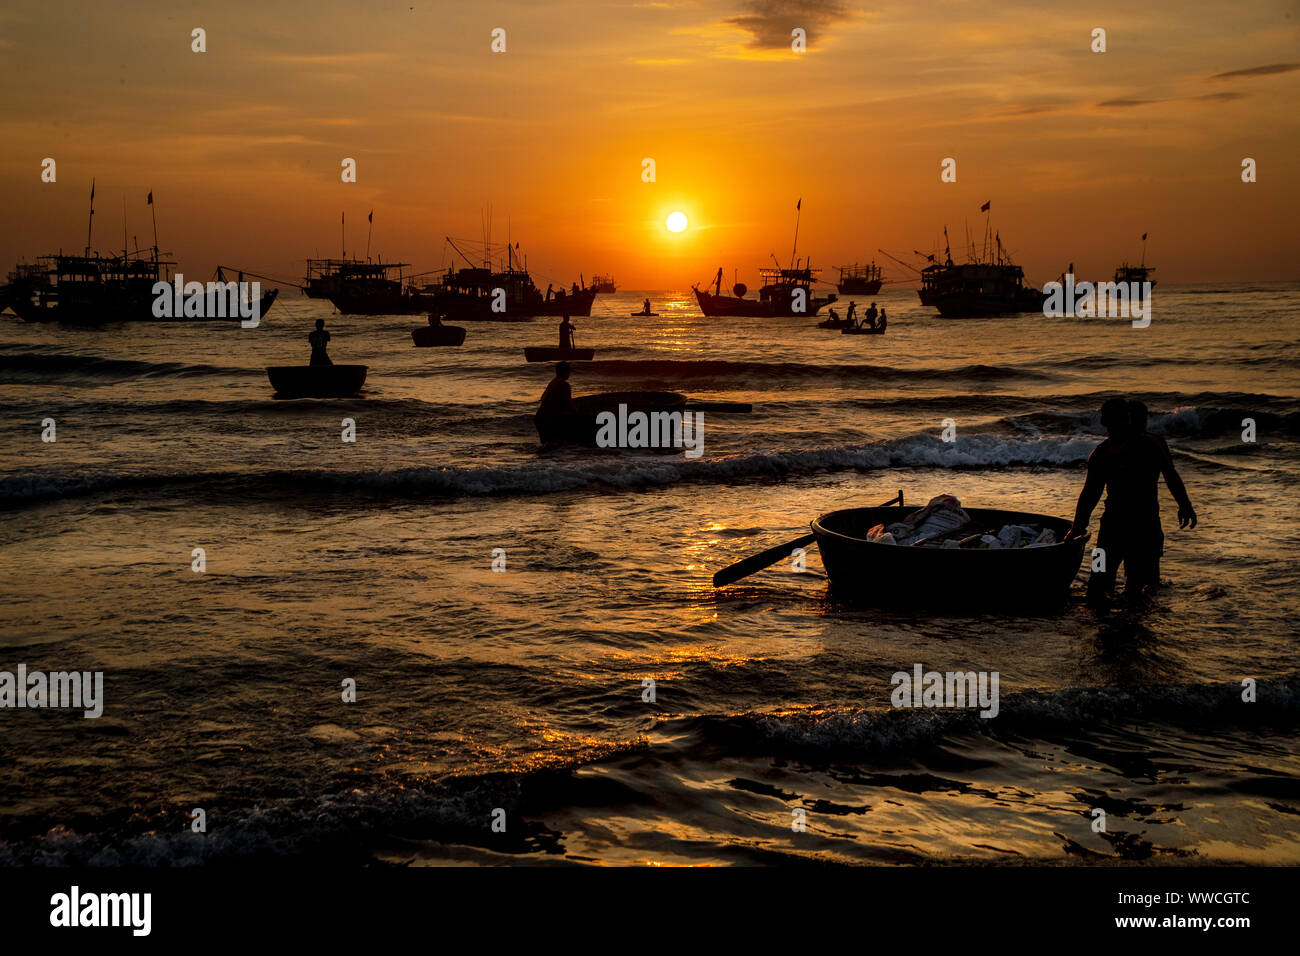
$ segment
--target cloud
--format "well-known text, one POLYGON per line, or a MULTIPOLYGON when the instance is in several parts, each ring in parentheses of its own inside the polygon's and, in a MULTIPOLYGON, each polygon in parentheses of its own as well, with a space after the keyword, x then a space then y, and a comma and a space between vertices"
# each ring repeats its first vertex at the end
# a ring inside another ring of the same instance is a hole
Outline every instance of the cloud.
POLYGON ((1207 79, 1212 80, 1233 79, 1278 74, 1290 72, 1300 69, 1300 63, 1282 63, 1230 71, 1212 75, 1207 79))
POLYGON ((1101 108, 1128 108, 1154 104, 1164 102, 1163 100, 1153 99, 1144 99, 1122 98, 1103 101, 1097 104, 1101 108))
POLYGON ((748 0, 744 4, 744 12, 725 20, 727 24, 750 35, 750 45, 756 47, 789 47, 793 28, 804 28, 810 42, 816 30, 853 19, 858 15, 834 0, 748 0))

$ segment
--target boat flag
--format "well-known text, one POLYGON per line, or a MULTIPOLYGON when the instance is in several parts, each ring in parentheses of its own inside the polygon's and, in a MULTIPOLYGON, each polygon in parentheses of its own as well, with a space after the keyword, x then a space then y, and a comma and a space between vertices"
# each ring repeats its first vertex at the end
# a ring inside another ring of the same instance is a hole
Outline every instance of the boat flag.
POLYGON ((797 203, 797 211, 801 211, 801 198, 800 198, 797 203))
POLYGON ((987 201, 980 206, 980 211, 985 212, 989 211, 991 206, 991 201, 987 201))
POLYGON ((152 191, 149 191, 147 198, 147 205, 153 205, 153 200, 152 191))
POLYGON ((373 209, 369 212, 368 221, 373 224, 373 209))
POLYGON ((1147 236, 1148 234, 1144 232, 1141 237, 1143 241, 1147 241, 1147 236))

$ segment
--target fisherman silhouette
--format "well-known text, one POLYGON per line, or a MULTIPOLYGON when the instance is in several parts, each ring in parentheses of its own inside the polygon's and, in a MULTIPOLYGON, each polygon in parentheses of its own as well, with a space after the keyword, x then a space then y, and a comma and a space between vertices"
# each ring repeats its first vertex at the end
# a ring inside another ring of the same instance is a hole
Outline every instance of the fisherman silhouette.
POLYGON ((312 349, 309 365, 314 366, 328 366, 333 364, 326 351, 327 345, 331 338, 330 333, 324 329, 325 323, 323 319, 317 319, 315 323, 315 330, 307 336, 312 349))
POLYGON ((571 372, 571 367, 568 362, 561 362, 556 365, 555 376, 547 386, 540 400, 537 412, 537 417, 546 418, 576 414, 576 410, 573 403, 571 387, 568 382, 571 372))
POLYGON ((643 302, 643 315, 650 315, 651 311, 651 304, 649 298, 645 298, 643 302))
POLYGON ((876 328, 877 318, 878 313, 875 302, 872 302, 865 314, 867 325, 871 328, 876 328))
MULTIPOLYGON (((1146 404, 1139 400, 1132 400, 1127 403, 1131 424, 1135 432, 1154 442, 1161 452, 1168 470, 1164 472, 1171 493, 1179 502, 1188 501, 1187 510, 1192 509, 1183 483, 1174 466, 1167 442, 1162 437, 1154 435, 1147 430, 1149 413, 1146 404)), ((1160 584, 1159 569, 1159 559, 1163 556, 1164 536, 1161 528, 1158 537, 1158 547, 1154 562, 1155 583, 1160 584)), ((1192 526, 1196 525, 1194 511, 1192 516, 1192 526)))
POLYGON ((564 315, 559 327, 559 348, 562 350, 571 350, 574 348, 573 339, 573 334, 575 327, 570 320, 570 316, 564 315))
POLYGON ((553 293, 553 284, 548 283, 546 294, 546 301, 550 301, 552 297, 553 293))
POLYGON ((881 333, 885 332, 887 325, 887 320, 885 308, 882 307, 879 313, 878 328, 881 333))
POLYGON ((1131 601, 1141 596, 1144 589, 1158 585, 1159 561, 1163 538, 1159 514, 1158 478, 1163 474, 1171 493, 1179 503, 1179 528, 1194 528, 1198 520, 1187 493, 1169 458, 1153 436, 1143 433, 1131 416, 1129 404, 1122 398, 1112 398, 1103 403, 1100 419, 1109 436, 1089 455, 1087 477, 1078 501, 1074 521, 1066 536, 1067 540, 1083 535, 1103 491, 1107 496, 1097 541, 1103 568, 1092 571, 1087 588, 1089 604, 1104 604, 1112 597, 1120 564, 1125 566, 1125 598, 1131 601))

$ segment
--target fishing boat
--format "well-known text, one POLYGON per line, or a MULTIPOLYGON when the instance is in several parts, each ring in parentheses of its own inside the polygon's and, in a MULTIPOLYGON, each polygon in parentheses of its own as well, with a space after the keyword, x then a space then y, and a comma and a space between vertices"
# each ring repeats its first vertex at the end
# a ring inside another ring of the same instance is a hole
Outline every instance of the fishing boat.
POLYGON ((832 310, 832 316, 818 323, 819 328, 831 330, 852 328, 856 321, 845 316, 839 316, 834 314, 834 310, 832 310))
POLYGON ((1012 262, 998 235, 992 237, 996 249, 986 258, 975 255, 973 247, 970 261, 958 264, 952 261, 950 249, 946 249, 945 262, 922 269, 921 304, 937 308, 941 316, 947 318, 988 317, 1041 311, 1046 297, 1042 291, 1025 284, 1023 269, 1012 262))
POLYGON ((797 240, 802 200, 798 202, 794 244, 789 268, 782 268, 775 258, 776 268, 763 268, 758 271, 762 282, 757 299, 745 299, 748 289, 744 283, 735 282, 730 296, 723 295, 721 289, 723 270, 719 268, 713 282, 714 291, 710 292, 696 285, 692 287, 702 313, 708 317, 801 317, 815 315, 822 308, 837 300, 837 295, 833 293, 823 297, 815 297, 811 288, 820 270, 810 268, 810 260, 804 261, 797 258, 797 240))
POLYGON ((1141 259, 1138 266, 1131 266, 1126 260, 1115 270, 1113 281, 1117 284, 1124 283, 1133 284, 1129 288, 1136 288, 1139 297, 1144 295, 1146 291, 1144 284, 1149 282, 1152 289, 1156 283, 1150 278, 1150 274, 1155 271, 1155 267, 1145 267, 1145 249, 1147 237, 1147 232, 1141 236, 1143 245, 1141 259))
POLYGON ((1052 530, 1059 539, 1056 544, 1030 548, 986 550, 913 547, 869 541, 866 536, 871 527, 900 521, 920 509, 900 506, 835 510, 820 516, 810 524, 829 578, 831 598, 845 604, 904 607, 923 612, 939 609, 981 610, 998 609, 1019 611, 1059 609, 1064 603, 1081 563, 1086 536, 1064 541, 1071 521, 1047 515, 1004 510, 967 508, 963 510, 980 526, 995 529, 1008 524, 1035 524, 1052 530))
POLYGON ((314 290, 327 299, 343 314, 366 315, 404 315, 430 311, 430 303, 403 278, 403 270, 410 267, 408 263, 375 261, 309 259, 305 288, 314 290))
MULTIPOLYGON (((683 413, 687 401, 685 396, 678 393, 659 391, 636 391, 592 394, 573 399, 576 415, 535 415, 535 423, 540 440, 545 444, 573 444, 596 447, 597 417, 601 412, 607 411, 617 415, 621 406, 626 406, 627 412, 666 413, 683 413)), ((677 451, 673 447, 646 450, 677 451)))
POLYGON ((595 350, 591 348, 568 348, 535 346, 524 348, 525 360, 530 363, 566 361, 589 361, 594 359, 595 350))
POLYGON ((880 326, 873 328, 868 326, 860 327, 855 326, 851 327, 841 328, 841 334, 854 335, 881 335, 885 334, 885 328, 880 326))
POLYGON ((613 294, 617 292, 616 284, 612 275, 602 275, 598 274, 593 276, 590 286, 597 294, 613 294))
POLYGON ((515 254, 516 247, 507 243, 507 255, 504 262, 494 265, 491 260, 491 245, 485 241, 482 265, 475 264, 462 250, 457 240, 447 237, 447 243, 467 263, 466 267, 448 270, 437 283, 427 286, 419 292, 421 298, 435 314, 459 321, 526 321, 535 317, 590 316, 597 289, 575 281, 569 290, 547 288, 545 294, 537 288, 526 266, 520 267, 515 254))
POLYGON ((861 266, 857 264, 838 267, 840 275, 836 290, 842 295, 876 295, 880 291, 883 281, 880 269, 873 260, 870 264, 861 266))
POLYGON ((722 268, 717 271, 713 293, 692 286, 701 312, 708 317, 800 317, 816 315, 819 310, 837 300, 835 293, 822 297, 815 296, 811 288, 818 270, 803 268, 764 268, 759 271, 763 282, 757 299, 746 299, 747 287, 742 283, 733 284, 731 297, 721 294, 722 268))
POLYGON ((328 398, 353 396, 362 388, 366 380, 368 367, 363 365, 309 365, 305 366, 270 367, 265 370, 278 398, 328 398))
POLYGON ((420 347, 459 346, 464 342, 466 335, 466 330, 462 327, 431 323, 427 326, 412 328, 411 335, 415 346, 420 347))

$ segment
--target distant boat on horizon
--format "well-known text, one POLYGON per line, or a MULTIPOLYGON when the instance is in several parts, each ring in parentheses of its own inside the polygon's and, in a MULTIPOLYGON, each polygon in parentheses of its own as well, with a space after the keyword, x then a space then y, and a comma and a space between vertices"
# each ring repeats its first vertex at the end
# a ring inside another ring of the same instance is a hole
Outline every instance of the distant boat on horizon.
POLYGON ((839 266, 840 277, 837 283, 837 291, 842 295, 875 295, 879 293, 883 282, 881 271, 873 260, 870 264, 861 266, 855 263, 851 266, 839 266))
POLYGON ((607 275, 595 274, 593 278, 590 288, 594 289, 598 294, 613 294, 617 292, 615 281, 612 275, 607 275))

